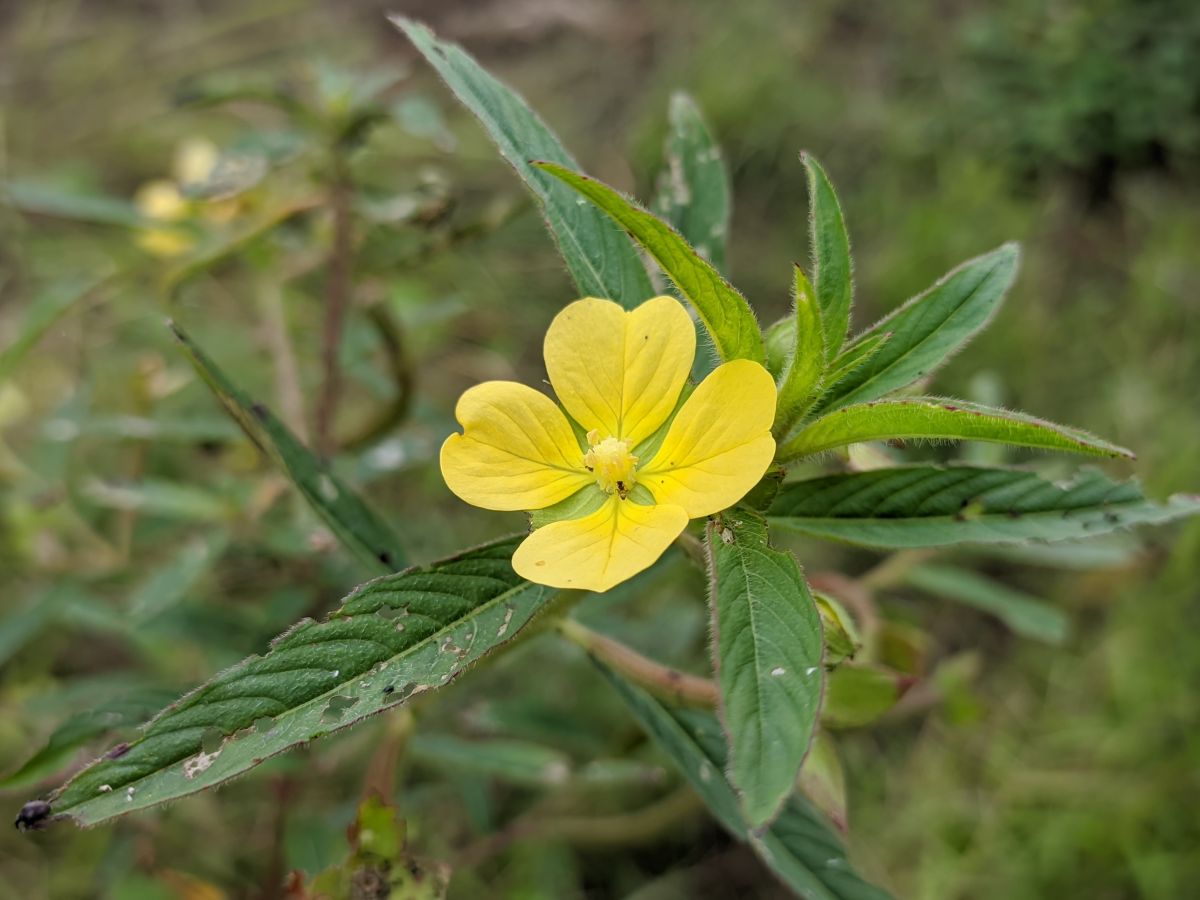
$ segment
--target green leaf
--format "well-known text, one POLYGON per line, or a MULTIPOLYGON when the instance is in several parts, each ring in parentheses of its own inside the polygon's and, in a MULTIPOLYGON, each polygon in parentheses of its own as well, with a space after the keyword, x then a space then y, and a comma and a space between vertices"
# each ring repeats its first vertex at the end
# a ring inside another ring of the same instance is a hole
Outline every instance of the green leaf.
POLYGON ((1148 501, 1135 482, 1113 482, 1096 470, 1084 469, 1070 482, 1057 485, 1029 471, 958 466, 912 466, 826 476, 785 484, 767 513, 773 525, 811 535, 866 546, 898 549, 978 542, 993 543, 1079 539, 1142 524, 1159 524, 1200 512, 1200 495, 1175 495, 1162 504, 1148 501))
POLYGON ((0 351, 0 383, 8 378, 24 358, 37 344, 47 331, 75 305, 91 295, 111 277, 111 272, 99 278, 93 276, 85 280, 75 279, 54 284, 39 292, 29 304, 23 320, 13 340, 0 351))
POLYGON ((570 758, 563 752, 542 744, 525 741, 496 738, 481 740, 469 740, 448 734, 417 734, 410 739, 408 745, 410 755, 417 761, 459 774, 470 773, 488 776, 513 784, 531 786, 549 786, 564 783, 571 774, 570 758))
POLYGON ((852 347, 886 332, 892 335, 867 363, 850 373, 826 395, 819 408, 829 410, 875 399, 910 384, 936 371, 990 321, 1016 275, 1019 253, 1016 244, 1005 244, 996 250, 967 262, 954 269, 925 292, 911 299, 856 339, 852 347))
POLYGON ((1069 622, 1064 612, 1039 599, 971 571, 952 566, 926 564, 911 568, 904 574, 906 583, 928 594, 945 599, 959 602, 994 615, 1016 634, 1057 645, 1065 642, 1069 631, 1069 622))
POLYGON ((898 673, 878 667, 846 664, 841 666, 829 673, 827 681, 827 692, 821 714, 822 725, 832 728, 851 728, 864 726, 876 720, 893 706, 903 693, 901 679, 898 673))
POLYGON ((708 523, 706 544, 712 576, 711 599, 714 627, 713 656, 719 689, 719 708, 730 748, 730 779, 740 794, 743 814, 753 827, 760 828, 773 818, 792 791, 815 729, 824 681, 821 617, 794 556, 769 547, 765 519, 741 508, 708 523))
POLYGON ((235 514, 235 508, 227 499, 197 486, 158 479, 145 478, 135 483, 108 483, 97 479, 88 481, 81 487, 81 494, 96 505, 106 508, 137 512, 174 520, 205 522, 229 522, 235 514))
POLYGON ((891 337, 891 332, 882 332, 861 338, 843 351, 828 364, 824 381, 830 388, 830 392, 837 392, 841 383, 853 372, 867 363, 891 337))
POLYGON ((825 661, 828 666, 838 663, 845 659, 854 657, 862 646, 862 641, 857 626, 849 613, 837 599, 827 594, 814 593, 814 599, 821 617, 826 652, 825 661))
POLYGON ((824 335, 820 307, 815 298, 813 290, 799 265, 794 267, 794 302, 792 334, 793 340, 786 363, 778 380, 779 392, 775 425, 776 432, 782 434, 810 408, 816 397, 825 367, 824 335))
POLYGON ((259 448, 276 462, 314 510, 343 544, 356 554, 364 563, 381 572, 391 572, 405 565, 406 556, 391 529, 321 461, 310 451, 262 404, 254 403, 224 375, 204 352, 174 323, 168 324, 197 372, 208 385, 229 414, 259 448))
POLYGON ((10 181, 0 184, 0 192, 7 203, 24 212, 97 224, 136 228, 147 224, 134 205, 126 200, 109 196, 75 191, 52 184, 29 181, 10 181))
POLYGON ((551 160, 573 170, 579 167, 557 138, 519 96, 480 67, 460 46, 438 39, 426 26, 401 16, 391 16, 392 23, 406 35, 420 53, 432 65, 457 97, 480 121, 501 152, 542 205, 548 225, 581 295, 612 299, 630 309, 654 294, 642 260, 629 240, 598 211, 587 204, 581 204, 571 191, 530 164, 531 159, 551 160))
POLYGON ((726 247, 731 211, 731 190, 721 152, 693 99, 685 93, 677 92, 671 97, 668 114, 669 127, 664 148, 664 168, 659 176, 651 209, 672 227, 720 272, 725 270, 726 247))
POLYGON ((1082 430, 1056 424, 1024 414, 946 398, 920 397, 907 399, 880 401, 845 407, 824 415, 802 429, 779 450, 777 457, 781 462, 792 461, 838 447, 870 441, 897 439, 973 440, 1107 457, 1135 458, 1131 451, 1109 443, 1082 430))
POLYGON ((671 227, 603 183, 559 165, 539 161, 537 166, 568 184, 604 212, 629 233, 656 261, 686 299, 693 305, 710 334, 722 360, 746 358, 762 363, 765 358, 761 332, 753 313, 745 298, 734 288, 671 227))
POLYGON ((118 754, 107 754, 50 796, 54 812, 87 826, 206 789, 253 768, 265 759, 442 686, 497 647, 512 639, 556 594, 551 589, 523 581, 511 570, 510 557, 521 537, 500 540, 435 564, 379 578, 358 588, 323 622, 304 620, 274 641, 267 655, 251 657, 219 675, 152 719, 139 738, 118 754))
POLYGON ((705 712, 669 708, 644 690, 630 683, 598 661, 593 660, 628 706, 635 718, 702 798, 716 819, 738 840, 747 841, 781 881, 807 900, 888 900, 890 894, 864 881, 850 865, 842 845, 812 804, 800 796, 793 796, 770 828, 760 835, 754 835, 741 817, 737 797, 722 773, 726 765, 724 740, 717 718, 705 712))
POLYGON ((848 333, 853 293, 852 268, 849 240, 838 198, 824 170, 813 156, 804 152, 801 157, 807 173, 810 210, 810 233, 816 298, 820 308, 825 337, 824 346, 826 359, 833 359, 840 351, 848 333))
POLYGON ((125 696, 103 702, 99 708, 86 710, 69 717, 50 735, 45 744, 26 761, 21 767, 0 780, 0 789, 10 790, 35 784, 60 771, 70 763, 84 746, 121 727, 134 725, 153 713, 157 703, 169 702, 170 697, 162 698, 162 690, 141 687, 125 696))
POLYGON ((825 731, 819 731, 815 734, 798 782, 799 789, 819 810, 843 832, 847 830, 847 805, 845 775, 834 739, 825 731))

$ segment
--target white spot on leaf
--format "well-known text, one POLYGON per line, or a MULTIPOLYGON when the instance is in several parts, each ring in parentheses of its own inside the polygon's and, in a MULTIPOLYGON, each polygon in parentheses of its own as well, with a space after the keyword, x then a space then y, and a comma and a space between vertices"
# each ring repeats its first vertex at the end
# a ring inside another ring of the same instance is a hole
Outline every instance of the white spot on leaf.
POLYGON ((194 757, 184 762, 183 767, 183 772, 186 778, 190 780, 207 770, 213 763, 223 750, 218 749, 212 753, 201 752, 194 757))
POLYGON ((786 668, 778 666, 771 670, 771 676, 776 677, 783 676, 786 672, 786 668))

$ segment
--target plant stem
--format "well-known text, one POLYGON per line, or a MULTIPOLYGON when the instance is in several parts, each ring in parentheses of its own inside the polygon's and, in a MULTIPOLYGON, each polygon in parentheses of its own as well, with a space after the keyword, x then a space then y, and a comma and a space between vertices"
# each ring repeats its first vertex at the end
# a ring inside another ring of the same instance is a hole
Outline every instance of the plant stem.
POLYGON ((315 419, 315 451, 328 459, 336 449, 333 434, 333 423, 341 391, 341 375, 339 352, 345 317, 349 305, 351 289, 352 226, 350 206, 351 185, 346 163, 341 151, 334 149, 332 166, 333 172, 328 202, 333 216, 333 239, 328 264, 325 314, 322 335, 323 380, 317 403, 315 419))
POLYGON ((257 292, 265 340, 274 365, 276 390, 281 416, 284 422, 302 442, 307 443, 307 428, 303 394, 297 361, 289 337, 281 286, 275 278, 264 277, 259 280, 257 292))
POLYGON ((712 680, 688 674, 653 661, 620 642, 591 630, 577 621, 563 618, 555 623, 558 630, 565 638, 610 665, 617 671, 662 697, 677 704, 713 708, 717 701, 717 688, 712 680))
POLYGON ((681 821, 691 817, 703 807, 700 798, 688 785, 683 785, 671 793, 638 810, 603 816, 547 816, 536 810, 516 820, 503 830, 468 847, 455 861, 455 868, 473 867, 502 852, 514 843, 533 840, 554 840, 591 846, 625 846, 649 843, 676 826, 681 821))

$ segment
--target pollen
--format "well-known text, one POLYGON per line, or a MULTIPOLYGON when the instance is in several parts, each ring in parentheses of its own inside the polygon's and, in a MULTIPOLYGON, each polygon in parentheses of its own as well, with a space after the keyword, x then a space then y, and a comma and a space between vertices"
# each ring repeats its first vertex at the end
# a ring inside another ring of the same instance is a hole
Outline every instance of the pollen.
POLYGON ((601 439, 599 430, 592 430, 587 436, 590 447, 584 458, 584 465, 594 475, 597 485, 606 493, 611 494, 616 492, 623 500, 636 483, 636 467, 639 459, 630 452, 628 442, 612 437, 601 439))

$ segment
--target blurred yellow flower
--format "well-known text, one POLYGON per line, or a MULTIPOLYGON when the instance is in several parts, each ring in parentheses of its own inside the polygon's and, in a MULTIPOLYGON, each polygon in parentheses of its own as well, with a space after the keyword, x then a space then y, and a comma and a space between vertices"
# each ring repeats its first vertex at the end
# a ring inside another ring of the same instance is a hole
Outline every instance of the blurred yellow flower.
POLYGON ((538 528, 517 548, 512 565, 523 578, 549 586, 604 591, 654 564, 692 519, 714 514, 738 502, 762 477, 776 452, 771 434, 777 391, 769 372, 757 362, 736 359, 715 369, 683 402, 679 402, 695 357, 696 333, 690 316, 677 300, 662 295, 628 312, 612 301, 589 298, 573 302, 555 317, 544 340, 544 355, 549 378, 563 408, 541 392, 515 382, 489 381, 465 391, 455 410, 464 433, 451 435, 442 447, 440 461, 444 479, 453 493, 472 505, 493 510, 544 510, 559 503, 557 520, 538 528))
MULTIPOLYGON (((138 245, 156 256, 171 257, 180 255, 191 249, 195 242, 194 236, 186 229, 176 225, 192 216, 197 210, 197 203, 185 196, 184 189, 208 182, 218 163, 221 152, 215 144, 204 138, 190 137, 177 144, 172 167, 173 179, 156 179, 145 183, 137 191, 134 198, 135 207, 144 218, 163 224, 147 227, 138 236, 138 245)), ((236 213, 236 208, 225 202, 203 205, 205 217, 217 222, 226 221, 236 213)))
POLYGON ((176 148, 173 166, 173 174, 177 182, 185 187, 202 184, 208 180, 216 168, 220 155, 218 146, 206 138, 190 137, 181 141, 176 148))

